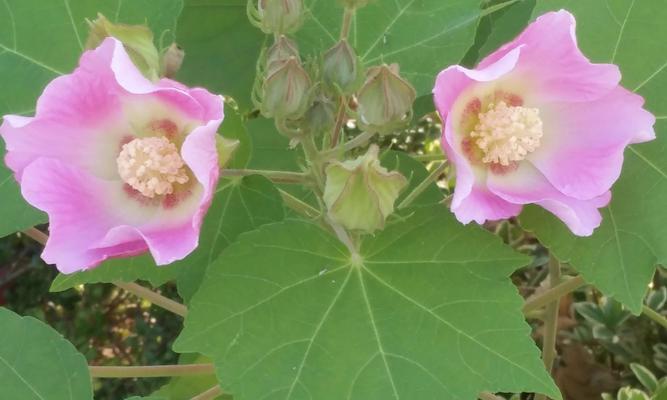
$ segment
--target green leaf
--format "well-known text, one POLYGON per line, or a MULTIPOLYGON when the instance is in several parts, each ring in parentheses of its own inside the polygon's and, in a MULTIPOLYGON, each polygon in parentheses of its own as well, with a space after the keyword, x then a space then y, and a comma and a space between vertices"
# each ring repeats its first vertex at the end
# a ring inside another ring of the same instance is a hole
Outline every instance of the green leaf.
POLYGON ((653 393, 657 390, 658 386, 658 381, 654 374, 647 368, 640 364, 636 363, 631 363, 630 366, 634 374, 644 387, 648 389, 649 393, 653 393))
POLYGON ((73 346, 58 333, 48 326, 32 317, 21 317, 4 308, 0 308, 0 386, 3 398, 21 400, 80 400, 93 399, 91 381, 86 360, 73 346))
POLYGON ((612 202, 603 213, 603 223, 590 238, 575 238, 560 222, 544 211, 530 206, 521 217, 521 223, 526 229, 534 231, 540 240, 562 261, 569 261, 587 281, 624 304, 635 314, 640 313, 643 299, 657 263, 667 263, 667 218, 664 201, 667 195, 667 98, 664 94, 667 90, 667 41, 652 40, 664 30, 662 22, 667 18, 667 7, 656 7, 650 2, 618 0, 614 1, 594 0, 575 2, 560 0, 538 1, 534 15, 539 15, 545 11, 565 7, 577 17, 577 39, 584 53, 596 62, 612 62, 619 65, 623 74, 623 85, 645 97, 646 107, 659 118, 656 126, 658 139, 653 142, 632 146, 626 151, 624 169, 621 177, 614 187, 612 202))
POLYGON ((207 270, 207 278, 191 303, 184 330, 174 346, 177 351, 202 353, 213 358, 223 389, 233 394, 235 399, 403 399, 473 399, 482 390, 511 392, 536 391, 560 399, 558 391, 545 370, 521 312, 522 300, 507 276, 530 260, 502 244, 499 239, 476 226, 461 226, 441 205, 408 211, 403 221, 362 242, 361 257, 353 257, 337 239, 310 222, 294 220, 268 225, 242 236, 207 270))
POLYGON ((240 233, 257 228, 263 224, 283 220, 283 207, 280 195, 271 182, 260 176, 250 176, 245 178, 222 181, 205 219, 200 235, 200 246, 185 259, 166 266, 156 266, 149 254, 136 257, 110 260, 93 269, 69 275, 59 275, 52 284, 51 291, 62 291, 86 283, 145 280, 154 286, 158 286, 170 280, 176 279, 180 296, 187 301, 197 291, 207 267, 240 233))
MULTIPOLYGON (((27 115, 34 114, 36 99, 48 82, 60 75, 72 71, 77 63, 87 36, 86 18, 94 19, 98 11, 104 13, 111 21, 138 24, 148 22, 156 36, 166 47, 172 39, 176 19, 182 6, 182 0, 137 0, 133 1, 111 0, 66 0, 45 6, 42 0, 5 0, 0 3, 0 88, 0 116, 8 113, 27 115)), ((3 205, 0 209, 0 237, 47 221, 46 215, 29 206, 20 195, 20 191, 9 170, 0 161, 0 197, 3 205)), ((0 139, 0 155, 5 153, 4 143, 0 139)))
MULTIPOLYGON (((381 164, 390 171, 397 170, 409 179, 409 184, 402 192, 394 204, 400 204, 402 200, 418 186, 429 174, 422 162, 416 160, 406 153, 398 151, 388 151, 381 155, 381 164)), ((434 183, 412 202, 412 207, 437 204, 443 201, 444 196, 440 189, 434 183)))
POLYGON ((252 155, 252 141, 247 131, 245 123, 238 110, 231 107, 229 103, 225 103, 225 116, 222 124, 218 132, 224 137, 231 140, 239 140, 239 146, 234 152, 226 167, 232 169, 241 169, 246 167, 252 155))

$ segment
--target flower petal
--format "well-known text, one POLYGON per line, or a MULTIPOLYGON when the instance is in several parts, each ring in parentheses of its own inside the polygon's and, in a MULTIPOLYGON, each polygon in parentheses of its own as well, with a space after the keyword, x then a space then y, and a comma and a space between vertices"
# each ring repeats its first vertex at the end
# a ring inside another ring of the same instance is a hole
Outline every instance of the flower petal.
POLYGON ((599 196, 608 191, 621 174, 624 148, 629 144, 655 139, 653 127, 656 119, 653 115, 642 108, 643 98, 620 87, 618 87, 605 96, 595 101, 579 103, 561 103, 551 104, 543 115, 545 130, 540 147, 532 154, 528 158, 548 179, 561 193, 584 200, 599 196))
POLYGON ((536 85, 535 90, 544 101, 588 101, 603 96, 619 84, 621 76, 618 67, 612 64, 592 64, 578 48, 575 32, 576 24, 574 16, 565 10, 543 14, 531 24, 515 39, 481 61, 478 67, 482 69, 492 65, 516 48, 521 47, 521 56, 514 72, 525 81, 531 81, 536 85))

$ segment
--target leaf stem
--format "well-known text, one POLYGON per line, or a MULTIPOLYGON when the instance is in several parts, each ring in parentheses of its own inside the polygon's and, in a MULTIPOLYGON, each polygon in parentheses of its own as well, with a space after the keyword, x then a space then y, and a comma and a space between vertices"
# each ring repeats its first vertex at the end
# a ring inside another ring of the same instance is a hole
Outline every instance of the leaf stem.
POLYGON ((355 9, 353 8, 346 8, 344 12, 341 30, 340 36, 340 40, 344 40, 348 38, 352 19, 355 13, 355 9))
POLYGON ((521 0, 509 0, 502 3, 497 4, 486 8, 480 13, 480 18, 489 15, 498 11, 502 9, 510 6, 516 3, 521 0))
POLYGON ((216 386, 209 389, 204 392, 197 395, 191 398, 191 400, 211 400, 216 398, 219 396, 223 395, 224 393, 220 387, 221 386, 216 386))
POLYGON ((301 184, 307 182, 309 177, 308 174, 300 172, 284 171, 264 170, 242 169, 222 169, 220 175, 222 177, 243 177, 253 175, 261 175, 276 183, 290 183, 301 184))
POLYGON ((308 218, 316 218, 320 216, 320 211, 287 192, 279 188, 279 192, 282 197, 285 204, 290 208, 300 214, 308 218))
POLYGON ((325 159, 336 155, 342 153, 349 151, 364 145, 377 133, 364 131, 360 134, 354 138, 350 140, 344 144, 331 149, 320 153, 320 156, 325 159))
POLYGON ((663 327, 667 329, 667 318, 665 317, 648 306, 643 304, 642 309, 642 314, 643 314, 649 318, 663 327))
POLYGON ((447 162, 443 162, 436 168, 410 193, 405 198, 397 207, 399 210, 408 206, 420 195, 427 189, 428 189, 433 182, 437 180, 439 176, 443 173, 447 165, 447 162))
POLYGON ((438 153, 434 154, 411 154, 411 157, 416 160, 419 161, 423 162, 442 161, 446 160, 444 154, 438 153))
POLYGON ((586 283, 583 278, 579 275, 565 281, 549 289, 525 303, 523 309, 524 314, 528 314, 541 308, 567 294, 585 285, 586 283))
POLYGON ((324 187, 324 179, 323 175, 322 166, 320 162, 320 152, 317 147, 312 136, 313 135, 304 135, 300 141, 305 155, 310 164, 311 170, 317 184, 317 187, 322 191, 324 187))
MULTIPOLYGON (((554 361, 556 357, 556 343, 558 331, 558 316, 561 296, 557 296, 548 304, 545 312, 543 341, 542 348, 542 356, 545 367, 550 374, 552 372, 554 361)), ((552 288, 556 287, 560 283, 561 275, 561 266, 559 261, 551 254, 549 261, 549 283, 552 288)), ((537 394, 534 400, 546 400, 547 396, 543 394, 537 394)))
POLYGON ((339 141, 347 113, 346 114, 347 109, 346 105, 347 97, 343 95, 340 100, 339 108, 335 123, 332 134, 331 147, 332 149, 337 147, 339 141))
POLYGON ((39 243, 43 245, 45 245, 47 241, 49 236, 41 231, 34 227, 32 227, 23 231, 24 234, 39 243))
POLYGON ((142 298, 150 302, 155 305, 180 316, 185 317, 188 311, 186 306, 173 300, 167 298, 157 293, 138 284, 134 283, 118 282, 112 282, 116 286, 140 298, 142 298))
POLYGON ((185 364, 181 365, 142 366, 89 366, 89 370, 93 378, 145 378, 168 377, 182 376, 205 375, 215 375, 215 370, 213 364, 185 364))

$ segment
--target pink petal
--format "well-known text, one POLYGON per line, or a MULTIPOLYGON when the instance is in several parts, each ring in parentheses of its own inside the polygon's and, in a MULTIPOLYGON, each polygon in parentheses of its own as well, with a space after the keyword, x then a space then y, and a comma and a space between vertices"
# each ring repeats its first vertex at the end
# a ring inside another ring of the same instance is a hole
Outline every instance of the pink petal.
POLYGON ((480 186, 473 186, 469 193, 457 207, 452 206, 452 210, 459 221, 464 224, 474 221, 479 224, 490 221, 505 219, 519 215, 522 209, 522 205, 509 202, 480 186))
POLYGON ((589 236, 600 225, 602 218, 598 208, 606 206, 611 197, 610 193, 606 192, 597 197, 590 200, 579 200, 565 195, 552 186, 544 176, 533 166, 528 162, 520 162, 517 170, 502 175, 490 173, 487 177, 487 186, 490 191, 509 202, 517 204, 537 204, 552 212, 564 222, 574 234, 581 236, 589 236))
POLYGON ((642 108, 643 98, 620 87, 618 87, 596 101, 577 103, 560 103, 550 104, 543 114, 545 130, 541 146, 528 159, 539 169, 558 190, 569 196, 586 200, 606 193, 621 174, 624 148, 629 144, 655 139, 653 127, 655 120, 654 116, 642 108))
POLYGON ((521 56, 514 73, 523 81, 535 84, 535 91, 544 101, 588 101, 603 96, 619 84, 621 76, 617 66, 610 64, 591 64, 587 57, 578 48, 575 32, 576 22, 573 15, 564 10, 544 14, 531 24, 515 39, 487 57, 479 64, 478 68, 486 68, 500 60, 508 53, 521 46, 521 56))

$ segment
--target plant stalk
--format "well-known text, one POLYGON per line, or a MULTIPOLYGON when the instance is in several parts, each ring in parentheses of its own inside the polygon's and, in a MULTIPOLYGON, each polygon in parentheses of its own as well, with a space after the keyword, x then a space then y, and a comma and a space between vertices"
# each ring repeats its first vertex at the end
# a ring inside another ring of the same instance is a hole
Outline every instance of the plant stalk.
POLYGON ((340 101, 339 108, 335 123, 332 134, 332 138, 330 147, 333 149, 338 145, 345 120, 347 108, 346 104, 347 100, 347 96, 341 96, 340 101))
POLYGON ((667 329, 667 318, 662 315, 646 305, 642 305, 642 314, 643 314, 666 329, 667 329))
POLYGON ((326 159, 351 150, 364 145, 368 143, 368 141, 377 133, 364 131, 354 138, 343 144, 329 150, 320 153, 321 158, 326 159))
MULTIPOLYGON (((561 296, 558 296, 548 304, 545 312, 543 341, 542 350, 542 356, 545 367, 550 374, 552 372, 554 361, 556 357, 556 343, 558 331, 558 316, 561 296)), ((551 254, 548 267, 549 269, 549 278, 550 286, 553 288, 559 285, 561 277, 561 269, 560 262, 551 254)), ((542 394, 537 394, 534 400, 547 400, 546 396, 542 394)))
POLYGON ((191 398, 191 400, 211 400, 216 398, 219 396, 223 395, 224 393, 220 387, 221 386, 216 386, 209 389, 202 393, 191 398))
POLYGON ((285 204, 290 208, 300 214, 308 218, 316 218, 320 216, 320 211, 308 204, 299 199, 287 192, 279 188, 279 191, 285 204))
POLYGON ((576 276, 561 283, 556 286, 549 289, 525 303, 523 309, 524 314, 528 314, 539 309, 569 293, 587 284, 581 276, 576 276))
POLYGON ((351 25, 352 19, 353 18, 355 13, 355 9, 353 8, 346 8, 344 12, 343 19, 340 36, 340 40, 344 40, 348 38, 351 25))
POLYGON ((437 180, 439 176, 443 173, 446 167, 447 163, 442 162, 439 166, 432 171, 427 178, 426 178, 410 193, 405 198, 398 206, 397 209, 401 209, 406 207, 410 205, 413 201, 427 189, 429 188, 431 184, 437 180))
POLYGON ((288 183, 301 184, 308 181, 308 175, 300 172, 284 171, 261 170, 243 169, 222 169, 220 175, 222 177, 243 177, 253 175, 261 175, 276 183, 288 183))
POLYGON ((153 304, 173 313, 181 316, 186 317, 188 311, 186 306, 173 300, 167 298, 157 293, 138 284, 122 282, 116 281, 118 282, 113 282, 114 285, 140 298, 147 300, 153 304))
POLYGON ((168 377, 184 376, 203 375, 215 375, 215 370, 213 364, 186 364, 182 365, 143 366, 89 366, 90 373, 93 378, 145 378, 168 377))

